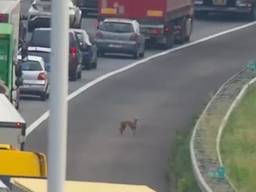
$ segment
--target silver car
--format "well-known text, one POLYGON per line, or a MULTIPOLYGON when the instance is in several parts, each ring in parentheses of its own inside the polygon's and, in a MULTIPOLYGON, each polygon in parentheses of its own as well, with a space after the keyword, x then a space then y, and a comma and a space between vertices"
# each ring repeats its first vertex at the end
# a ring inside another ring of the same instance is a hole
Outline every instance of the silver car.
POLYGON ((49 84, 48 75, 46 70, 44 61, 42 57, 34 56, 29 55, 26 59, 22 60, 20 56, 18 56, 18 60, 20 65, 21 65, 22 70, 23 84, 20 88, 20 91, 21 95, 35 95, 40 96, 41 100, 45 100, 48 98, 49 94, 49 84))
POLYGON ((103 55, 106 53, 118 53, 131 54, 136 60, 138 57, 142 57, 144 56, 145 44, 145 40, 144 36, 140 33, 140 28, 139 24, 136 20, 124 19, 109 18, 100 23, 99 27, 96 34, 96 38, 95 38, 98 50, 99 55, 103 55))
MULTIPOLYGON (((33 0, 33 1, 30 8, 29 7, 28 16, 28 29, 30 32, 39 27, 49 27, 50 25, 51 11, 51 0, 33 0)), ((69 13, 70 23, 71 27, 76 28, 80 28, 81 26, 82 17, 82 13, 80 9, 76 6, 75 6, 71 0, 68 0, 69 9, 69 13)))

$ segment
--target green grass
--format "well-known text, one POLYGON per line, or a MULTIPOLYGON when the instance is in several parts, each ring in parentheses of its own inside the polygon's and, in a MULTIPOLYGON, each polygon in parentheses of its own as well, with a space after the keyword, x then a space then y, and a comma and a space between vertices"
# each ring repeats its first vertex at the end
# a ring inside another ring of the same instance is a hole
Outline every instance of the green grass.
POLYGON ((188 133, 178 133, 176 139, 175 145, 175 149, 173 151, 170 155, 169 162, 169 170, 168 175, 169 173, 170 187, 171 191, 182 192, 198 192, 200 191, 194 176, 190 157, 190 152, 189 147, 190 137, 188 133))
POLYGON ((238 190, 238 192, 252 192, 256 191, 256 132, 256 87, 251 87, 248 91, 246 95, 232 113, 228 122, 224 130, 221 143, 221 152, 225 167, 226 167, 228 175, 235 186, 238 190))

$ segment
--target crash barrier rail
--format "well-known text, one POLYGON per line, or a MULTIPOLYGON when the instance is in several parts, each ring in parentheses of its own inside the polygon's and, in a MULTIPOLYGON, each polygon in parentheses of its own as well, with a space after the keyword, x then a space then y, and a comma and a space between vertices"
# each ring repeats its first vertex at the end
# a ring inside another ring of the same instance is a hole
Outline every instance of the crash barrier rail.
POLYGON ((237 104, 245 93, 249 85, 253 83, 256 79, 256 73, 252 70, 247 68, 234 75, 223 84, 217 92, 212 98, 208 104, 195 125, 191 139, 190 146, 191 158, 195 176, 196 176, 200 189, 204 192, 235 192, 236 190, 234 186, 227 176, 226 172, 221 159, 219 147, 220 143, 221 134, 227 120, 233 109, 237 104))

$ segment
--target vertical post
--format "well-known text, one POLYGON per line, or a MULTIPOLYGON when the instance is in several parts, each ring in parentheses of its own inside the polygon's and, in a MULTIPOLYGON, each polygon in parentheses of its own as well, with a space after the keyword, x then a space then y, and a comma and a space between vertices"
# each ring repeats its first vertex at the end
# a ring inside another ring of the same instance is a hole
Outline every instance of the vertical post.
POLYGON ((51 47, 52 51, 51 56, 51 78, 50 84, 51 88, 50 107, 50 115, 48 137, 48 160, 49 164, 48 169, 48 192, 64 192, 64 183, 66 175, 66 159, 67 137, 67 108, 68 74, 68 59, 69 37, 68 33, 69 27, 68 0, 52 0, 52 13, 51 24, 52 28, 51 37, 51 47))

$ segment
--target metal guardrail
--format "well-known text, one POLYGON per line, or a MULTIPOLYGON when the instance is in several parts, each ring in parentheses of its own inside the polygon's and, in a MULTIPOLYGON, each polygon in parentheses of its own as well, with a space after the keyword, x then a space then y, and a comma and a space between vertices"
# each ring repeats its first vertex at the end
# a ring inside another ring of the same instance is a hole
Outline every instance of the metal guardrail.
POLYGON ((256 73, 245 69, 240 72, 234 75, 224 83, 208 104, 200 117, 197 122, 194 128, 190 144, 191 156, 194 172, 200 187, 203 192, 234 192, 236 191, 226 174, 223 178, 213 176, 214 174, 222 165, 221 159, 219 151, 219 143, 222 130, 224 126, 226 120, 231 110, 230 107, 234 108, 238 96, 246 85, 250 84, 251 80, 256 77, 256 73))

